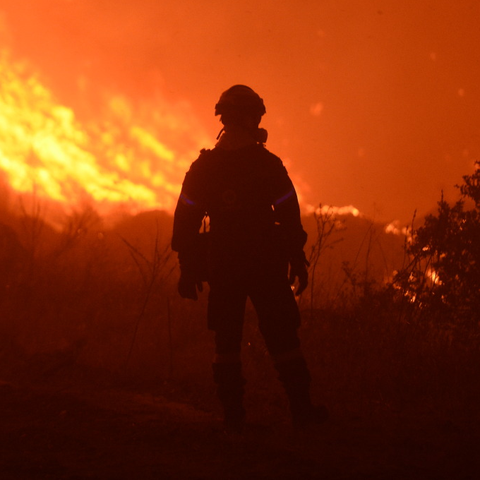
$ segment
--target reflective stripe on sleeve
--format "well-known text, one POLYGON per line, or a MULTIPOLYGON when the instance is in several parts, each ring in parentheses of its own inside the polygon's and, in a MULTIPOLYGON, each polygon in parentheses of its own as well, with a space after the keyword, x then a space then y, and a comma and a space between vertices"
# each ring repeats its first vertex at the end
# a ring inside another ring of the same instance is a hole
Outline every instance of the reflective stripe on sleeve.
POLYGON ((192 206, 192 207, 197 205, 196 202, 195 202, 189 198, 186 194, 182 192, 180 195, 180 199, 182 203, 188 206, 192 206))
POLYGON ((275 206, 277 206, 284 202, 290 198, 295 194, 295 191, 293 187, 289 192, 284 195, 276 200, 274 203, 275 206))

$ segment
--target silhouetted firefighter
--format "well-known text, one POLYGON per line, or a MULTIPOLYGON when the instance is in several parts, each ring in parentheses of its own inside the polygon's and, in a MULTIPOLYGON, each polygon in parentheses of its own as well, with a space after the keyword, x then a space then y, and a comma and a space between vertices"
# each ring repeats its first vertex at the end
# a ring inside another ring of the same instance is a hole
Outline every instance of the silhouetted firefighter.
POLYGON ((298 279, 297 296, 305 289, 308 283, 307 263, 303 248, 307 235, 301 224, 299 205, 294 187, 281 160, 264 147, 268 133, 258 125, 266 111, 263 100, 248 86, 235 85, 222 94, 215 108, 215 114, 220 116, 224 127, 219 135, 220 139, 212 150, 203 150, 186 174, 175 213, 172 247, 178 254, 181 272, 178 290, 183 298, 197 300, 197 289, 202 292, 202 281, 208 281, 210 288, 208 302, 208 327, 215 332, 216 353, 213 364, 213 374, 218 396, 224 408, 226 428, 231 431, 242 430, 245 414, 243 405, 244 383, 241 365, 241 342, 246 300, 250 298, 258 316, 259 327, 288 396, 294 425, 301 426, 324 421, 328 415, 325 407, 314 407, 309 399, 310 374, 301 351, 297 331, 300 324, 300 315, 291 286, 298 279), (201 233, 202 223, 209 216, 209 233, 201 233))

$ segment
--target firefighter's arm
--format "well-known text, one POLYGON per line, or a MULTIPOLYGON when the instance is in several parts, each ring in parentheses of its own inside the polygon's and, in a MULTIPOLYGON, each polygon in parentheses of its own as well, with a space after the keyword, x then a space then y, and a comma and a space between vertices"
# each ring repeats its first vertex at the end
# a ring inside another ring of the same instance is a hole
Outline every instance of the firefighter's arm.
POLYGON ((281 193, 277 195, 274 203, 275 217, 276 221, 282 228, 285 237, 287 253, 289 261, 289 280, 292 286, 298 279, 298 284, 295 293, 298 297, 308 286, 308 269, 309 263, 305 255, 304 248, 307 238, 307 234, 304 230, 301 222, 300 209, 294 186, 288 176, 284 176, 280 184, 279 190, 281 193))
POLYGON ((199 272, 199 260, 201 260, 198 255, 198 238, 199 232, 205 212, 182 191, 174 215, 174 222, 172 242, 172 250, 178 252, 178 256, 180 268, 180 277, 178 285, 178 292, 182 298, 197 300, 197 288, 201 293, 203 290, 201 272, 199 272))

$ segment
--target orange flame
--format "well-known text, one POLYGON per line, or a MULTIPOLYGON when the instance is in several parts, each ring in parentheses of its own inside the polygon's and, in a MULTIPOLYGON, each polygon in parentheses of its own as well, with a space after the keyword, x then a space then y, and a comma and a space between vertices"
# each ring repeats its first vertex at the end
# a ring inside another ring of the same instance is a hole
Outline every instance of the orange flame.
POLYGON ((0 169, 7 183, 18 193, 34 194, 39 198, 55 202, 65 207, 87 200, 103 211, 119 205, 132 209, 159 208, 171 211, 174 207, 185 171, 206 142, 205 135, 190 111, 188 104, 169 105, 160 95, 149 105, 136 103, 119 94, 106 95, 100 118, 94 121, 80 121, 73 110, 59 102, 52 93, 25 62, 13 62, 8 51, 0 51, 0 169))

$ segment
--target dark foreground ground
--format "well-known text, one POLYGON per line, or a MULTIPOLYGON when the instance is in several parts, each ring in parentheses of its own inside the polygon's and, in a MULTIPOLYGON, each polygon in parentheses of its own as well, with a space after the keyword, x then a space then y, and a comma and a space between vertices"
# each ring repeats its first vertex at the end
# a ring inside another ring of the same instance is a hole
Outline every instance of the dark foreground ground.
POLYGON ((5 379, 0 384, 0 479, 141 479, 404 479, 480 479, 480 430, 477 423, 465 421, 461 424, 437 419, 427 412, 405 415, 390 413, 367 418, 344 418, 335 415, 326 425, 306 432, 294 432, 286 422, 267 418, 249 425, 243 437, 228 437, 222 431, 220 422, 216 415, 141 389, 99 386, 99 382, 67 381, 62 377, 47 382, 31 381, 23 376, 5 379))

